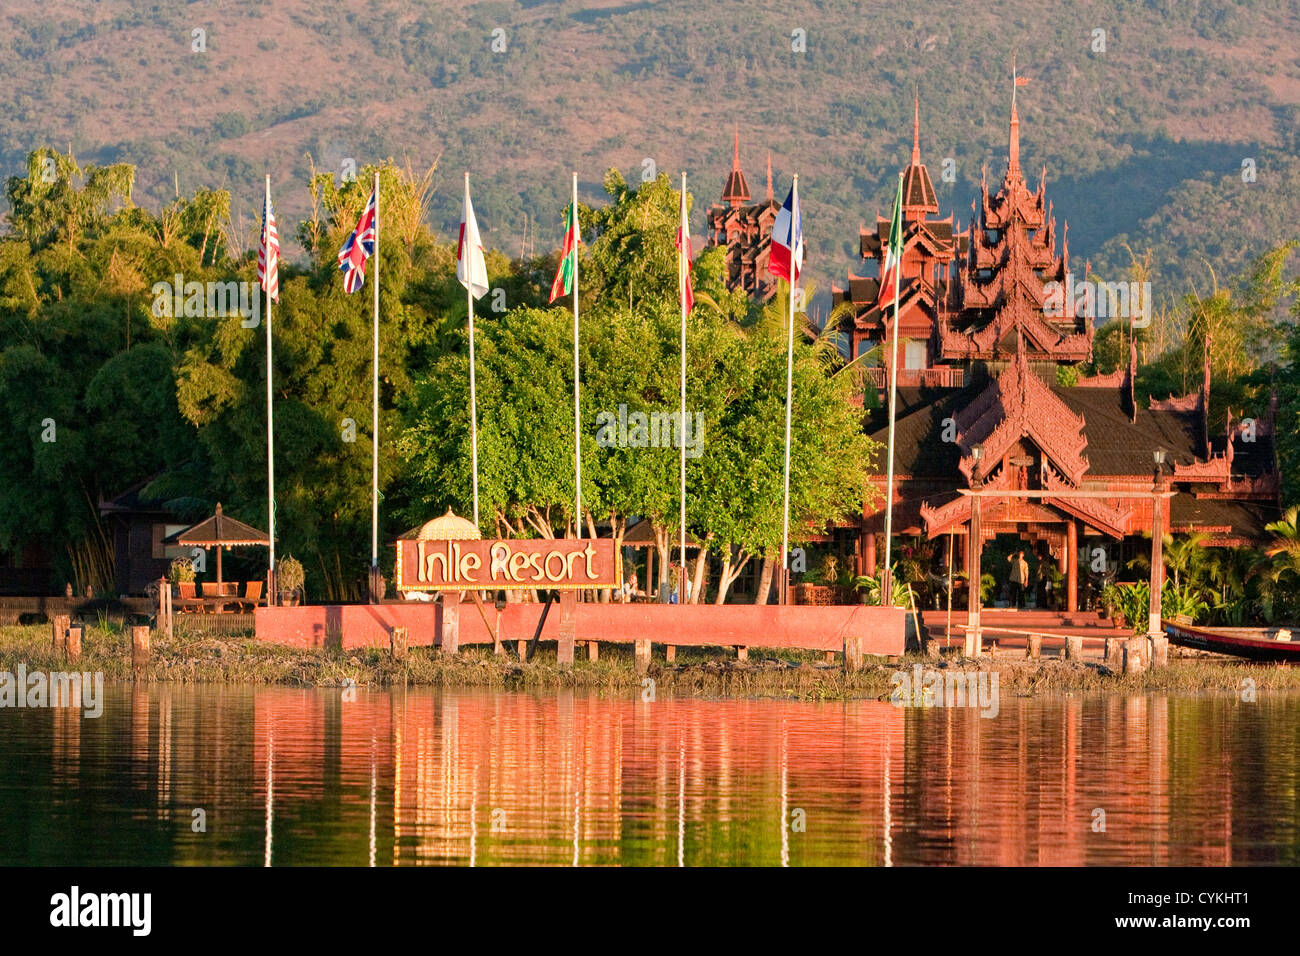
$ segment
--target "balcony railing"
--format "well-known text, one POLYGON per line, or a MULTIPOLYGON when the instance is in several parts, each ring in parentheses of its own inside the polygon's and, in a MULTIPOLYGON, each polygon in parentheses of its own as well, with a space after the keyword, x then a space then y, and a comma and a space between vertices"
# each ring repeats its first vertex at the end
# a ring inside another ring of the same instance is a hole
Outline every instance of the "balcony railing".
MULTIPOLYGON (((898 386, 903 387, 956 388, 964 387, 964 368, 953 366, 940 366, 927 369, 901 369, 898 375, 898 386)), ((887 386, 884 367, 867 367, 862 369, 862 386, 869 384, 881 390, 887 386)))

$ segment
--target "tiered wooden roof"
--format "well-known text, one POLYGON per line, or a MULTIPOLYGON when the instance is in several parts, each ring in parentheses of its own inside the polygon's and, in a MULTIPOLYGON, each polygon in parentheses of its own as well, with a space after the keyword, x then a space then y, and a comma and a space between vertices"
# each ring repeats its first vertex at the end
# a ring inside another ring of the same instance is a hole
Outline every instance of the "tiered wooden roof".
MULTIPOLYGON (((929 339, 936 327, 940 313, 956 306, 955 290, 948 278, 949 267, 965 250, 966 236, 958 230, 953 215, 943 219, 931 218, 939 213, 938 200, 927 168, 921 160, 919 140, 919 103, 914 101, 913 141, 910 161, 903 171, 903 245, 898 314, 902 317, 904 334, 915 336, 919 332, 929 339)), ((892 329, 893 300, 878 305, 879 279, 849 273, 847 286, 832 285, 833 305, 850 302, 855 306, 852 323, 856 339, 864 336, 879 337, 884 334, 887 322, 892 329)), ((871 228, 861 227, 859 233, 859 250, 864 261, 882 262, 891 224, 890 219, 877 213, 875 224, 871 228)))
POLYGON ((1013 98, 1007 169, 998 192, 990 197, 986 177, 981 182, 981 208, 972 207, 971 241, 961 283, 961 311, 941 327, 941 353, 946 361, 1005 358, 1019 348, 1022 338, 1033 358, 1072 364, 1087 360, 1091 354, 1093 330, 1086 316, 1072 315, 1072 295, 1066 294, 1067 314, 1059 318, 1045 316, 1046 281, 1066 282, 1068 271, 1068 240, 1059 256, 1055 253, 1056 223, 1045 197, 1045 168, 1037 190, 1031 193, 1020 168, 1018 111, 1013 98))

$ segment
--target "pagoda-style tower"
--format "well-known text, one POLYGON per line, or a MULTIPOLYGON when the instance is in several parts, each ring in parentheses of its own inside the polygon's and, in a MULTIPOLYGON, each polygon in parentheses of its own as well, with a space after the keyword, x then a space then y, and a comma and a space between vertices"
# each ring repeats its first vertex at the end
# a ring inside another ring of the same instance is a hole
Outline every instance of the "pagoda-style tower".
MULTIPOLYGON (((985 542, 1000 536, 1017 538, 1039 572, 1036 602, 1071 616, 1087 610, 1109 579, 1141 554, 1150 560, 1153 528, 1175 534, 1202 533, 1208 546, 1258 546, 1280 512, 1275 433, 1276 403, 1236 413, 1252 422, 1229 420, 1221 436, 1210 427, 1210 345, 1207 341, 1200 391, 1141 403, 1134 389, 1139 362, 1130 330, 1128 368, 1064 383, 1056 370, 1088 360, 1093 342, 1092 317, 1065 283, 1069 280, 1068 242, 1056 253, 1056 223, 1045 197, 1045 175, 1032 193, 1021 172, 1018 110, 1013 91, 1006 173, 994 196, 984 180, 968 234, 954 234, 950 223, 932 219, 939 207, 919 156, 919 120, 914 120, 913 155, 903 174, 901 294, 897 326, 904 363, 897 373, 897 401, 870 411, 866 428, 879 449, 866 467, 868 479, 880 493, 850 526, 856 533, 855 571, 878 574, 878 542, 887 525, 884 501, 891 501, 890 533, 930 539, 951 536, 950 568, 977 580, 990 571, 998 584, 1007 580, 1007 566, 980 562, 985 542)), ((892 289, 881 295, 877 279, 851 276, 848 290, 835 290, 836 301, 855 306, 841 327, 852 334, 856 354, 876 341, 887 345, 894 333, 892 289)), ((862 257, 880 260, 890 223, 878 216, 875 230, 861 232, 862 257)), ((862 377, 883 391, 890 378, 871 366, 862 377)))
POLYGON ((941 354, 948 361, 1008 360, 1015 355, 1022 338, 1031 363, 1078 364, 1091 356, 1093 328, 1086 316, 1073 314, 1072 295, 1066 293, 1064 316, 1045 315, 1046 282, 1066 283, 1068 268, 1068 238, 1059 257, 1055 251, 1056 225, 1050 204, 1045 206, 1045 168, 1037 191, 1030 193, 1020 166, 1019 118, 1013 88, 1007 169, 999 191, 990 198, 986 178, 982 178, 979 214, 973 201, 970 241, 960 286, 960 312, 944 322, 941 332, 941 354))
POLYGON ((762 302, 768 302, 776 292, 775 278, 768 271, 768 259, 772 228, 780 206, 774 199, 770 155, 768 159, 766 197, 762 202, 751 204, 748 182, 740 166, 738 130, 735 135, 732 167, 725 181, 720 203, 711 205, 707 211, 708 231, 707 247, 726 246, 727 285, 730 290, 742 289, 762 302))
MULTIPOLYGON (((956 230, 954 216, 938 220, 939 205, 929 174, 919 155, 919 97, 914 104, 913 142, 910 163, 902 170, 902 207, 903 235, 898 312, 900 384, 914 385, 961 386, 963 369, 944 365, 939 349, 941 318, 956 308, 957 301, 952 265, 965 248, 967 237, 956 230)), ((851 356, 855 359, 884 344, 882 359, 871 366, 887 366, 890 359, 889 339, 895 329, 892 288, 881 291, 878 278, 850 274, 847 289, 832 285, 833 305, 852 303, 854 314, 840 325, 851 341, 851 356)), ((859 229, 860 253, 863 260, 876 262, 878 276, 883 263, 891 222, 877 213, 874 229, 859 229)), ((883 370, 872 375, 878 386, 886 382, 883 370)))

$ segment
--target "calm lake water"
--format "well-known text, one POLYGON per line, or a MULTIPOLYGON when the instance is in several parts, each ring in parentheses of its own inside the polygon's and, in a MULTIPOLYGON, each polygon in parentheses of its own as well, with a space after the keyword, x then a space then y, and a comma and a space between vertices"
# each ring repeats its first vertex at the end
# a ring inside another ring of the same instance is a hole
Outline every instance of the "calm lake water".
POLYGON ((0 709, 0 864, 689 865, 1141 864, 1296 864, 1300 858, 1300 696, 1263 696, 1253 705, 1228 697, 1161 696, 1007 699, 992 720, 965 709, 902 709, 875 700, 844 703, 587 697, 582 694, 357 690, 352 702, 340 690, 108 685, 102 717, 82 720, 77 711, 0 709), (201 809, 207 832, 194 832, 201 809))

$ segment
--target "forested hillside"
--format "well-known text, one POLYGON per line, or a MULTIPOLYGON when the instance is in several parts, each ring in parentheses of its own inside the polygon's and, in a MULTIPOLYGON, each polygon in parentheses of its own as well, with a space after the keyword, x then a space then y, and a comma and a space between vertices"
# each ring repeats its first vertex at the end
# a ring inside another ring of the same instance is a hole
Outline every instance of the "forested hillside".
MULTIPOLYGON (((579 0, 466 3, 377 0, 158 3, 45 1, 5 5, 0 75, 11 96, 0 120, 0 175, 19 174, 29 152, 50 143, 100 165, 121 161, 137 167, 134 200, 152 208, 201 188, 230 189, 235 252, 253 241, 261 177, 271 172, 286 222, 308 215, 310 167, 337 172, 394 157, 422 169, 441 159, 430 210, 435 230, 450 231, 458 213, 460 171, 472 170, 486 241, 517 257, 527 236, 538 253, 557 242, 568 169, 580 171, 584 201, 600 201, 603 172, 611 165, 638 179, 648 159, 666 173, 686 169, 701 199, 717 197, 730 160, 732 128, 740 127, 743 163, 756 192, 770 148, 780 191, 800 172, 812 273, 822 291, 854 266, 856 228, 885 206, 893 175, 908 156, 912 91, 921 94, 922 148, 945 211, 967 218, 984 163, 995 181, 1004 164, 1013 52, 1028 84, 1019 91, 1025 166, 1033 182, 1044 165, 1057 215, 1069 221, 1071 253, 1106 274, 1128 269, 1129 253, 1151 251, 1156 296, 1172 299, 1210 282, 1206 262, 1225 274, 1289 236, 1300 214, 1300 159, 1295 158, 1300 100, 1300 16, 1291 0, 1157 0, 1059 5, 1030 0, 961 5, 922 0, 904 6, 831 0, 770 5, 653 0, 637 3, 579 0), (952 159, 953 183, 940 175, 946 158, 952 159)), ((698 231, 704 223, 702 201, 692 214, 698 231)))

